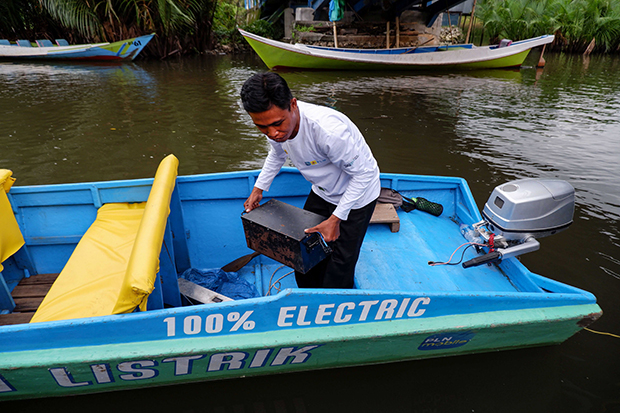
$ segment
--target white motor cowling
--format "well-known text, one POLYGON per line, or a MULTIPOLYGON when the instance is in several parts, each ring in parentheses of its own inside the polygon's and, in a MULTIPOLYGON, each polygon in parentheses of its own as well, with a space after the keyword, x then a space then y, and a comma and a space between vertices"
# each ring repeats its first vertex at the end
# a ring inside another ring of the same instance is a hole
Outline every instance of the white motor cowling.
POLYGON ((523 179, 509 182, 495 188, 483 209, 482 214, 485 220, 474 225, 476 234, 485 240, 491 251, 463 263, 463 268, 499 261, 506 258, 513 257, 537 250, 540 245, 536 239, 555 234, 568 228, 573 222, 575 195, 574 189, 568 182, 561 180, 535 179, 523 179))
POLYGON ((529 237, 539 238, 554 234, 567 228, 573 221, 575 194, 574 188, 567 182, 562 180, 530 179, 523 179, 510 182, 496 187, 484 207, 482 213, 489 225, 489 229, 497 235, 501 235, 508 241, 525 239, 529 237))

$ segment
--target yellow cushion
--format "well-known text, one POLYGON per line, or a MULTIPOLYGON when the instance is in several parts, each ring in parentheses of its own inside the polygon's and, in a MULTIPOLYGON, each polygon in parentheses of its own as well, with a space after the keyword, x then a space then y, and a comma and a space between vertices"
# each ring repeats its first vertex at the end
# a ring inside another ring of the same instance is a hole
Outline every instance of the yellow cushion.
POLYGON ((16 220, 6 193, 7 193, 15 180, 11 177, 12 173, 10 170, 0 169, 0 273, 3 269, 2 262, 19 250, 24 244, 24 239, 18 224, 16 220))
POLYGON ((178 159, 170 154, 160 163, 147 202, 139 204, 106 204, 99 209, 96 220, 84 235, 61 273, 30 322, 37 322, 108 315, 132 312, 138 307, 145 312, 148 296, 153 290, 159 267, 159 256, 163 242, 171 197, 176 182, 178 159))
POLYGON ((108 315, 112 314, 119 297, 123 292, 124 279, 129 259, 144 212, 145 203, 135 204, 120 203, 103 205, 98 211, 97 218, 81 239, 66 265, 39 307, 31 322, 37 322, 108 315))
POLYGON ((114 309, 115 314, 133 311, 137 305, 142 311, 146 311, 148 295, 152 292, 159 268, 159 255, 162 247, 165 230, 170 209, 171 196, 175 186, 179 160, 173 155, 168 155, 159 165, 147 203, 142 221, 136 239, 136 243, 131 255, 125 277, 124 290, 131 290, 131 294, 126 294, 120 297, 114 309))

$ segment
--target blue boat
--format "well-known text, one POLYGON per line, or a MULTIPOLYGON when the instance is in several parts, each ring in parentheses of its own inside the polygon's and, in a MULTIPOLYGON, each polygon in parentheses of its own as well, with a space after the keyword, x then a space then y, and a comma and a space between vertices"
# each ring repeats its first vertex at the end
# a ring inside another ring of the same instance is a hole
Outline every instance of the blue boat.
MULTIPOLYGON (((461 178, 391 174, 381 174, 382 187, 395 189, 419 208, 407 211, 385 203, 389 219, 378 217, 368 230, 357 267, 354 290, 298 289, 291 268, 249 249, 240 213, 260 171, 177 176, 178 160, 170 154, 160 165, 154 178, 116 181, 17 187, 9 170, 0 170, 0 306, 0 400, 71 395, 258 375, 410 360, 562 343, 602 315, 594 295, 531 272, 519 262, 518 255, 539 249, 537 238, 565 229, 571 223, 575 197, 571 186, 562 181, 522 180, 501 185, 493 191, 481 214, 465 181, 461 178), (442 205, 441 215, 427 213, 423 200, 442 205)), ((311 188, 297 170, 285 167, 277 177, 264 200, 275 199, 300 208, 311 188)))

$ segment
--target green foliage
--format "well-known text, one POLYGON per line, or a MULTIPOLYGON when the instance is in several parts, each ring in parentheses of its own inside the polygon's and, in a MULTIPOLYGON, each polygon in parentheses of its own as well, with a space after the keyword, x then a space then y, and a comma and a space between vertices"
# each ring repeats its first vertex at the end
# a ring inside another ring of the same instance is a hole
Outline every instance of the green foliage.
POLYGON ((265 20, 255 20, 254 22, 244 25, 240 26, 242 29, 260 36, 274 39, 282 36, 282 29, 271 23, 265 20))
POLYGON ((18 38, 25 39, 30 39, 41 38, 40 33, 53 34, 54 28, 49 16, 42 10, 38 0, 0 0, 0 37, 14 40, 18 38))
POLYGON ((597 47, 606 51, 617 49, 620 44, 620 0, 483 0, 477 9, 477 15, 484 23, 485 31, 489 37, 507 38, 518 40, 552 33, 556 35, 556 45, 564 50, 582 53, 594 37, 597 47))
POLYGON ((315 30, 314 26, 295 25, 294 27, 294 31, 301 32, 312 32, 315 30))
POLYGON ((96 11, 99 7, 101 2, 96 2, 93 7, 87 2, 80 0, 41 0, 42 6, 51 16, 59 21, 62 25, 76 30, 84 36, 90 38, 103 35, 102 25, 96 11))
POLYGON ((218 43, 223 44, 245 44, 245 42, 239 33, 237 27, 260 36, 271 38, 277 38, 282 36, 281 31, 273 24, 265 20, 258 19, 248 23, 241 23, 248 20, 247 12, 239 0, 229 0, 229 2, 222 0, 218 2, 213 22, 214 28, 214 34, 218 43))
POLYGON ((195 21, 192 11, 197 9, 206 0, 39 0, 43 9, 64 26, 73 29, 86 38, 100 38, 104 39, 124 36, 133 29, 141 32, 150 31, 156 31, 165 35, 176 34, 185 31, 194 25, 195 21))

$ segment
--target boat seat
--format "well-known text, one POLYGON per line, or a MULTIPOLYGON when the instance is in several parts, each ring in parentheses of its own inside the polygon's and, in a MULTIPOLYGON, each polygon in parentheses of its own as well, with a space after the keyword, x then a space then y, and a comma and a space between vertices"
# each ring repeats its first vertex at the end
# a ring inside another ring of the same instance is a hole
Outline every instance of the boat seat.
POLYGON ((30 41, 26 40, 17 40, 17 45, 21 47, 32 47, 32 45, 30 41))
POLYGON ((370 224, 387 224, 390 226, 391 232, 398 232, 400 229, 400 220, 396 211, 393 204, 387 203, 377 203, 373 212, 370 222, 370 224))
POLYGON ((0 45, 8 46, 12 45, 11 44, 8 40, 4 39, 0 39, 0 45))
POLYGON ((2 273, 4 269, 3 264, 7 259, 15 254, 25 243, 23 236, 15 217, 7 195, 15 179, 10 170, 0 169, 0 272, 0 301, 0 312, 11 312, 15 308, 15 304, 8 287, 5 277, 2 273))
POLYGON ((137 310, 146 311, 149 294, 154 290, 159 268, 159 259, 170 208, 170 201, 176 182, 178 159, 173 155, 169 155, 161 163, 156 174, 146 203, 108 203, 99 208, 96 219, 83 236, 60 274, 30 322, 39 322, 129 313, 137 310))
POLYGON ((41 39, 43 40, 36 40, 37 45, 40 47, 52 47, 54 46, 52 42, 51 41, 46 39, 41 39))
POLYGON ((56 44, 59 46, 69 46, 69 43, 64 39, 56 39, 56 44))

